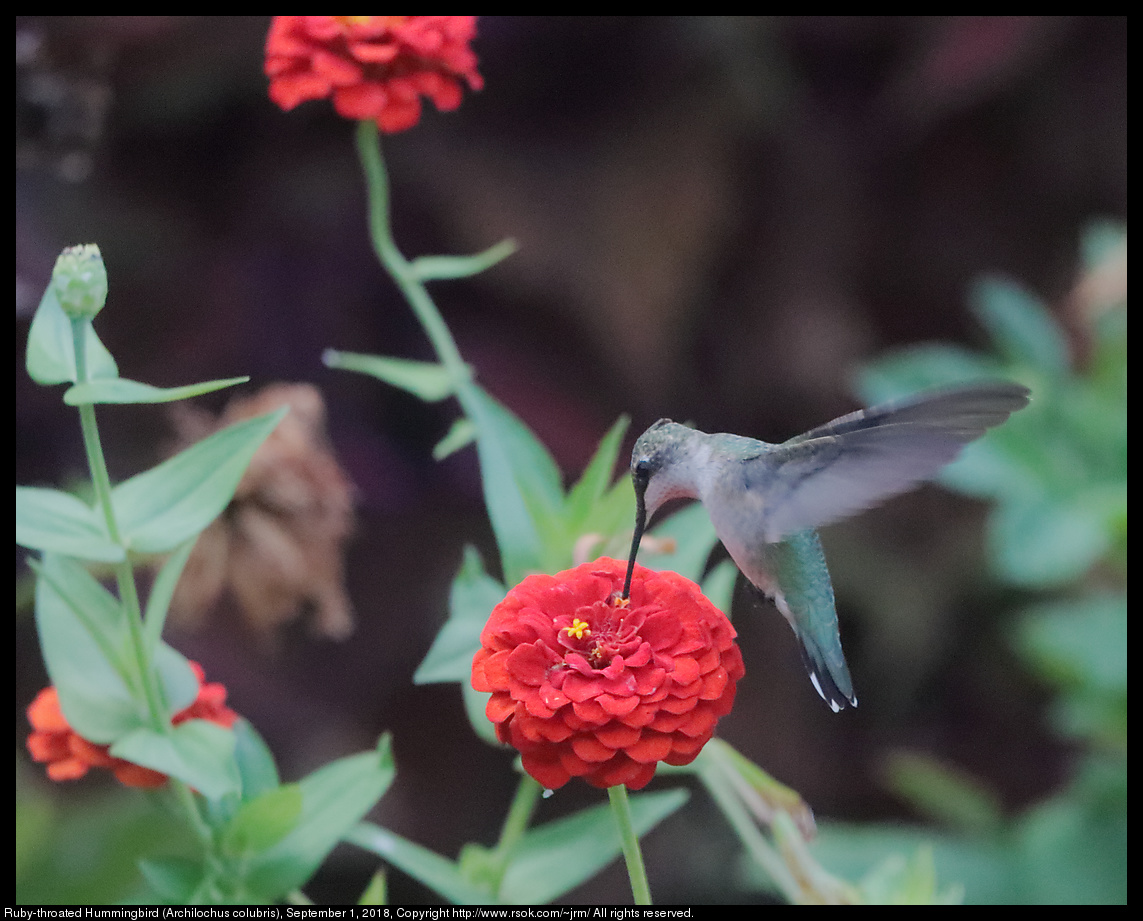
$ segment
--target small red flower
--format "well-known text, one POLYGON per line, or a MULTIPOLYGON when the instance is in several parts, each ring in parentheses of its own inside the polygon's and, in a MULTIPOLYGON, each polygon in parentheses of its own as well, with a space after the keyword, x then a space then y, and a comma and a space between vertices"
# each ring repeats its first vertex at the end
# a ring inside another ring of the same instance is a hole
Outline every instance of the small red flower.
POLYGON ((481 635, 482 646, 473 660, 472 687, 493 694, 485 709, 501 740, 520 750, 524 769, 542 785, 555 790, 577 775, 600 789, 620 784, 639 790, 650 781, 660 760, 673 765, 690 764, 711 737, 718 719, 730 711, 744 667, 731 624, 694 583, 673 572, 656 572, 636 564, 628 601, 619 597, 627 564, 607 557, 555 575, 531 575, 518 584, 493 611, 481 635))
POLYGON ((442 112, 456 109, 462 100, 462 79, 473 90, 482 89, 483 79, 477 71, 477 58, 468 45, 475 35, 475 16, 278 16, 274 18, 267 38, 265 72, 271 81, 270 96, 283 110, 290 110, 302 102, 332 96, 335 109, 347 119, 374 119, 381 130, 392 134, 410 128, 420 120, 422 95, 429 97, 442 112))
MULTIPOLYGON (((134 787, 154 788, 162 786, 168 778, 165 774, 109 755, 109 745, 97 745, 83 738, 72 730, 60 708, 58 693, 54 686, 50 686, 39 693, 27 709, 27 717, 33 728, 27 739, 27 747, 34 761, 47 763, 48 778, 57 781, 80 779, 93 767, 110 769, 123 784, 134 787)), ((220 683, 203 683, 204 673, 200 665, 192 661, 190 665, 198 679, 200 687, 195 702, 172 717, 172 726, 193 719, 205 719, 230 729, 238 715, 225 706, 226 688, 220 683)))

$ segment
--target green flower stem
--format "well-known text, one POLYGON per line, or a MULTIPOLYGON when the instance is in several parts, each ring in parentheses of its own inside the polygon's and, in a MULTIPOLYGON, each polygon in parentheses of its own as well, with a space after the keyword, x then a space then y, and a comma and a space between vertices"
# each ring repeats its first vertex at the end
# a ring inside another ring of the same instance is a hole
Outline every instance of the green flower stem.
MULTIPOLYGON (((160 731, 169 731, 155 672, 150 666, 143 630, 142 612, 130 559, 125 559, 114 566, 120 600, 126 612, 135 670, 132 683, 141 690, 147 706, 152 727, 160 731)), ((79 409, 82 435, 95 493, 111 539, 122 545, 122 539, 113 508, 111 482, 102 448, 93 404, 80 404, 79 409)), ((90 318, 71 318, 71 325, 77 384, 88 381, 85 341, 90 318)))
MULTIPOLYGON (((97 500, 103 512, 109 535, 114 542, 121 543, 121 536, 113 512, 111 500, 111 484, 98 432, 93 404, 80 404, 79 409, 83 439, 97 500)), ((76 383, 85 383, 88 379, 85 343, 87 330, 91 320, 71 318, 72 339, 76 370, 76 383)))
POLYGON ((523 774, 503 826, 496 848, 496 855, 498 866, 495 882, 495 889, 497 892, 514 849, 526 831, 536 806, 542 788, 530 775, 523 774))
POLYGON ((471 415, 473 387, 470 373, 461 356, 450 331, 424 285, 413 270, 410 263, 400 252, 392 236, 390 217, 390 189, 376 124, 371 121, 360 121, 356 136, 358 150, 366 177, 369 201, 369 220, 371 237, 377 256, 403 293, 425 331, 441 363, 449 374, 455 393, 463 408, 471 415))
POLYGON ((645 868, 637 835, 634 829, 631 812, 625 785, 618 785, 607 788, 612 809, 618 828, 635 904, 640 905, 651 905, 652 901, 645 868))
POLYGON ((171 778, 170 784, 181 809, 185 814, 192 829, 207 854, 212 853, 213 838, 211 829, 202 814, 193 792, 185 783, 175 778, 171 778))

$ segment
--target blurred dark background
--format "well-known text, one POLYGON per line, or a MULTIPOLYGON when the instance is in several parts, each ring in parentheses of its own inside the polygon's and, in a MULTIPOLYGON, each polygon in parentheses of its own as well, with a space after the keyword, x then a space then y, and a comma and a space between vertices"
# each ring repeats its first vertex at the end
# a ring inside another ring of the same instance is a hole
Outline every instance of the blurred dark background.
MULTIPOLYGON (((487 86, 448 116, 429 110, 416 129, 384 139, 393 184, 396 237, 406 255, 474 252, 512 236, 520 252, 479 278, 433 286, 441 310, 482 383, 533 427, 568 476, 577 475, 618 414, 633 417, 626 443, 661 415, 776 442, 857 407, 851 386, 856 367, 894 347, 934 339, 984 345, 964 305, 967 284, 984 271, 1007 273, 1053 304, 1076 280, 1079 231, 1094 217, 1126 218, 1126 18, 487 18, 474 45, 487 86)), ((399 776, 373 818, 451 857, 466 840, 493 844, 515 783, 508 755, 479 743, 467 725, 456 686, 413 687, 410 679, 445 616, 448 587, 467 542, 494 558, 473 450, 436 464, 429 454, 457 413, 452 403, 427 405, 372 380, 322 368, 323 348, 431 359, 424 335, 371 253, 351 126, 320 102, 284 114, 269 102, 261 66, 267 18, 17 17, 17 483, 58 485, 86 469, 75 415, 22 370, 27 326, 62 246, 96 241, 108 266, 111 297, 96 326, 126 376, 164 386, 249 373, 248 391, 272 381, 311 381, 326 397, 333 447, 357 489, 358 524, 347 567, 359 627, 344 643, 313 638, 300 622, 266 645, 225 601, 204 629, 169 639, 230 689, 230 702, 266 736, 288 780, 393 731, 399 776)), ((808 799, 819 816, 858 820, 910 817, 880 778, 884 752, 903 747, 934 755, 986 779, 1013 811, 1050 791, 1067 770, 1068 752, 1039 727, 1043 692, 1017 669, 1002 637, 1003 611, 1018 602, 984 575, 979 507, 933 486, 824 533, 860 708, 835 717, 809 687, 791 633, 771 606, 743 600, 736 617, 749 673, 719 734, 808 799)), ((698 791, 691 805, 646 840, 652 887, 660 901, 718 899, 725 860, 737 848, 698 791)), ((106 407, 99 415, 113 477, 124 478, 157 460, 173 434, 165 409, 106 407)), ((22 710, 46 682, 30 616, 17 624, 17 741, 27 733, 22 710)), ((315 899, 354 898, 372 863, 349 851, 311 887, 315 899)), ((571 896, 584 902, 625 900, 627 880, 617 866, 571 896)), ((573 784, 541 806, 541 820, 598 801, 598 792, 573 784)), ((430 895, 393 873, 392 900, 418 901, 430 895)), ((92 779, 54 795, 80 798, 100 783, 92 779)), ((225 394, 198 403, 217 411, 225 394)))

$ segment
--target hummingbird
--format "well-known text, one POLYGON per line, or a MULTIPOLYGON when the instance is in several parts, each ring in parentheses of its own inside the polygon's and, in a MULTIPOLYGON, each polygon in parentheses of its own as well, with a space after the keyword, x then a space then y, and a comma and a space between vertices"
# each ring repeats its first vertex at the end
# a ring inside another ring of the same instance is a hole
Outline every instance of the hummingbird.
POLYGON ((832 585, 816 529, 870 507, 935 476, 963 447, 1028 404, 1030 390, 1017 384, 996 381, 935 390, 850 413, 777 445, 734 434, 709 434, 663 418, 653 424, 635 441, 630 468, 636 497, 636 521, 623 597, 628 597, 635 560, 647 521, 667 501, 683 497, 701 500, 717 534, 740 571, 758 589, 772 599, 797 636, 812 685, 835 713, 857 702, 841 643, 832 585))

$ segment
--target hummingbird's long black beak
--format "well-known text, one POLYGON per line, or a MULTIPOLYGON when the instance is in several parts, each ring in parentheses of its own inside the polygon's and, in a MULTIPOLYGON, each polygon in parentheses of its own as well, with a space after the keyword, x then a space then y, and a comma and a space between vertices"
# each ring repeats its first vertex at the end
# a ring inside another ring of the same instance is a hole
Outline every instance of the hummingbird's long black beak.
POLYGON ((645 482, 641 483, 637 477, 635 482, 636 508, 636 521, 622 596, 626 600, 629 596, 636 556, 641 542, 641 538, 645 528, 647 515, 644 495, 646 486, 645 482))

